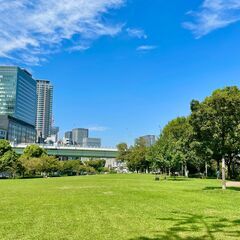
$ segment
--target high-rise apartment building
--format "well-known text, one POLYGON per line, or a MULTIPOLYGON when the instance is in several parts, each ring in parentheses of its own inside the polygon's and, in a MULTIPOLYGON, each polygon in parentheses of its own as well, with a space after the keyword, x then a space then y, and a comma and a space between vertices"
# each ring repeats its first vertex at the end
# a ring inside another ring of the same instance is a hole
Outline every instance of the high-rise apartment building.
POLYGON ((89 134, 89 130, 88 129, 80 128, 75 128, 77 129, 73 129, 72 132, 72 138, 73 144, 77 145, 81 145, 83 144, 83 140, 84 138, 88 138, 89 134))
POLYGON ((52 123, 52 113, 53 93, 53 87, 49 80, 37 80, 37 110, 36 127, 38 139, 45 139, 51 135, 52 123))
POLYGON ((12 142, 19 143, 33 143, 35 140, 35 132, 36 110, 36 82, 33 78, 31 74, 27 71, 18 67, 12 66, 0 66, 0 122, 2 131, 5 131, 5 138, 12 142))

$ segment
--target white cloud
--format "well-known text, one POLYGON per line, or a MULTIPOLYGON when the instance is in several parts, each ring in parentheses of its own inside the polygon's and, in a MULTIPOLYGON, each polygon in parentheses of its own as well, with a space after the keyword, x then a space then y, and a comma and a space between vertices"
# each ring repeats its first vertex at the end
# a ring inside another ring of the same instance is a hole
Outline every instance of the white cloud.
POLYGON ((94 39, 105 35, 114 36, 121 31, 123 25, 108 23, 103 15, 107 14, 111 9, 115 9, 123 6, 125 0, 10 0, 0 0, 0 57, 19 61, 24 60, 28 64, 37 64, 45 59, 45 55, 58 51, 63 43, 67 42, 70 46, 69 49, 74 50, 83 50, 89 46, 82 45, 82 42, 90 44, 94 39))
POLYGON ((132 37, 140 39, 147 39, 148 37, 145 32, 145 31, 141 29, 131 28, 127 28, 126 30, 129 36, 132 37))
POLYGON ((137 46, 137 51, 141 51, 144 52, 153 50, 157 48, 157 46, 155 45, 143 45, 138 47, 137 46))
POLYGON ((238 21, 240 21, 240 0, 204 0, 204 1, 198 12, 189 12, 188 14, 193 16, 195 20, 192 22, 186 22, 182 25, 186 28, 192 31, 196 38, 199 38, 217 29, 225 27, 238 21))
POLYGON ((88 127, 89 131, 99 132, 103 132, 108 130, 110 128, 103 126, 90 126, 92 127, 88 127))
POLYGON ((69 52, 78 51, 82 52, 83 51, 87 50, 91 47, 89 46, 85 45, 87 46, 83 45, 75 45, 77 46, 73 46, 67 49, 69 52))

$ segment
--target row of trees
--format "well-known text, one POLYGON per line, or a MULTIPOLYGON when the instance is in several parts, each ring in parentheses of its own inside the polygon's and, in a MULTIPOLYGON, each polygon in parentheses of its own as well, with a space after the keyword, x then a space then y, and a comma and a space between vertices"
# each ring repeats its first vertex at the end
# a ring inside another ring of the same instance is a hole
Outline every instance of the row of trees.
POLYGON ((109 171, 105 166, 105 160, 91 160, 84 162, 77 160, 59 161, 56 157, 52 156, 48 156, 46 151, 42 148, 36 145, 31 145, 26 148, 21 156, 15 153, 12 148, 8 142, 4 140, 0 140, 0 172, 2 176, 6 176, 14 178, 17 176, 23 177, 30 176, 43 176, 66 175, 74 175, 93 174, 105 172, 109 171))
MULTIPOLYGON (((240 164, 239 160, 240 152, 240 90, 236 87, 225 87, 227 88, 215 90, 211 95, 201 102, 194 100, 191 103, 191 114, 186 117, 179 117, 171 121, 164 127, 156 144, 148 149, 145 145, 142 139, 138 140, 134 146, 128 148, 124 143, 118 145, 119 153, 118 159, 125 161, 131 170, 138 171, 143 171, 159 169, 164 172, 168 171, 171 172, 177 171, 184 172, 186 176, 190 173, 201 172, 207 174, 218 174, 222 166, 223 180, 226 172, 229 179, 238 178, 240 174, 240 164)), ((222 185, 225 189, 225 180, 222 185)))
POLYGON ((137 139, 134 146, 130 146, 130 147, 125 143, 120 143, 118 146, 117 144, 118 152, 117 160, 122 161, 124 161, 127 165, 127 166, 130 171, 139 173, 140 172, 146 172, 150 170, 151 170, 152 164, 147 156, 148 151, 149 153, 149 149, 150 148, 146 147, 146 143, 143 138, 138 138, 140 139, 137 139))

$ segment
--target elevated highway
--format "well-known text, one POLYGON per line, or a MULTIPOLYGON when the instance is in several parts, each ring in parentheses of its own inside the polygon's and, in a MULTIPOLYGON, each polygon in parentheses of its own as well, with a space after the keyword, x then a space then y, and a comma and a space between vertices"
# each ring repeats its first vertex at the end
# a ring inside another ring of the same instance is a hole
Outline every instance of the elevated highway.
MULTIPOLYGON (((56 146, 42 145, 38 145, 45 149, 49 155, 60 157, 73 158, 105 158, 112 159, 117 157, 118 150, 113 148, 86 148, 70 146, 56 146)), ((27 146, 26 144, 22 144, 18 145, 14 145, 13 148, 17 154, 22 154, 24 150, 27 146)))

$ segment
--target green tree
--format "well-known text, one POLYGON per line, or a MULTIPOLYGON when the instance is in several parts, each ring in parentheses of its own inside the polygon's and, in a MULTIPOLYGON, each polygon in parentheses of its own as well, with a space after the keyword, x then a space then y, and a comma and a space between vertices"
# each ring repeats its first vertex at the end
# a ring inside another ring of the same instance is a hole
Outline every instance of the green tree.
POLYGON ((86 161, 85 164, 87 166, 91 167, 97 171, 98 173, 99 171, 99 173, 104 171, 104 169, 106 162, 105 160, 88 160, 90 161, 86 161))
POLYGON ((22 169, 21 162, 19 161, 19 157, 13 150, 9 142, 5 140, 0 140, 0 172, 5 172, 9 174, 14 178, 15 178, 16 174, 20 172, 22 169))
POLYGON ((32 176, 33 176, 40 172, 41 170, 41 159, 39 158, 35 158, 31 157, 33 158, 26 157, 23 155, 19 158, 19 162, 20 161, 23 168, 22 174, 24 178, 25 174, 32 176))
POLYGON ((240 90, 236 87, 225 87, 227 88, 215 90, 211 96, 206 98, 203 102, 199 102, 194 100, 191 104, 191 108, 192 112, 190 120, 192 126, 194 130, 196 140, 209 148, 212 153, 212 158, 216 160, 219 166, 222 159, 222 166, 223 188, 224 190, 226 188, 225 173, 225 163, 227 158, 229 169, 230 170, 233 159, 237 157, 239 153, 240 139, 240 90))
POLYGON ((23 154, 25 157, 32 158, 30 157, 34 158, 38 158, 41 157, 45 155, 47 155, 47 154, 46 150, 37 145, 31 145, 27 146, 24 150, 23 154))
POLYGON ((127 159, 127 164, 128 168, 132 171, 143 172, 149 171, 150 169, 150 163, 147 157, 148 148, 144 139, 142 138, 138 138, 140 139, 136 139, 135 145, 133 146, 129 149, 129 153, 127 159))
POLYGON ((129 149, 127 144, 125 143, 121 143, 117 145, 118 152, 117 159, 117 160, 125 162, 128 161, 129 157, 129 149))
POLYGON ((81 160, 67 160, 69 161, 64 161, 64 172, 68 174, 69 175, 77 175, 81 174, 83 164, 81 160))
POLYGON ((9 173, 12 177, 13 178, 15 178, 17 174, 21 172, 22 168, 21 162, 19 161, 19 157, 14 151, 8 150, 10 151, 5 152, 3 156, 0 159, 0 170, 1 172, 5 172, 9 173))
POLYGON ((61 166, 58 159, 55 158, 57 157, 44 155, 43 156, 39 158, 40 162, 39 170, 42 174, 43 172, 45 176, 52 175, 56 172, 60 171, 61 170, 60 168, 61 166))
POLYGON ((165 126, 155 147, 156 151, 156 156, 158 156, 158 161, 165 167, 169 169, 169 175, 171 171, 179 171, 184 169, 185 175, 186 176, 188 175, 187 164, 192 157, 190 153, 192 136, 192 129, 189 123, 188 118, 183 117, 179 117, 169 122, 166 126, 165 126))
POLYGON ((5 140, 0 140, 0 157, 4 155, 6 152, 11 151, 12 151, 12 148, 9 142, 5 140))
POLYGON ((160 137, 157 142, 152 146, 148 148, 147 154, 147 158, 149 161, 151 170, 155 172, 159 172, 159 171, 166 174, 168 166, 168 162, 164 154, 164 143, 160 137))
POLYGON ((79 167, 79 171, 80 175, 91 174, 96 174, 96 170, 92 167, 84 165, 80 165, 79 167))

